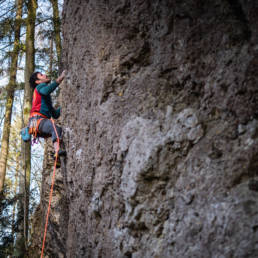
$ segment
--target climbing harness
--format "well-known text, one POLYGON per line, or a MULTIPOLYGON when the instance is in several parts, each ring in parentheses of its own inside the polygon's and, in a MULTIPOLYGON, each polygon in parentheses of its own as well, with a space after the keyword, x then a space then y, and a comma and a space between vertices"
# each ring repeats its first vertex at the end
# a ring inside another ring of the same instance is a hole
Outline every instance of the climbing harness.
POLYGON ((53 190, 55 179, 55 175, 57 162, 58 158, 58 154, 60 146, 60 141, 56 128, 55 124, 53 119, 52 118, 50 119, 53 125, 54 130, 57 137, 57 142, 58 144, 55 157, 54 169, 53 171, 51 187, 49 201, 47 213, 46 218, 44 233, 43 241, 42 246, 41 254, 41 258, 43 258, 45 243, 47 230, 49 214, 50 214, 50 210, 52 198, 53 190))
POLYGON ((39 130, 39 126, 40 122, 44 119, 48 119, 47 117, 37 112, 33 112, 30 117, 29 122, 29 126, 28 124, 29 130, 29 134, 32 135, 31 145, 37 144, 39 141, 39 135, 38 137, 39 130))

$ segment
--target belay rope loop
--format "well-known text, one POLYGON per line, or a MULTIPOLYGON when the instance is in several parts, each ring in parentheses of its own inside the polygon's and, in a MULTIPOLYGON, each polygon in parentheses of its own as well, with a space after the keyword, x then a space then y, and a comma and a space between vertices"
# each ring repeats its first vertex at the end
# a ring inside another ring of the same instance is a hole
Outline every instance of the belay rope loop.
POLYGON ((56 166, 57 164, 58 154, 60 146, 60 141, 59 137, 57 133, 56 127, 53 119, 51 117, 51 122, 52 122, 55 133, 57 137, 57 141, 58 145, 55 158, 54 167, 52 178, 52 180, 50 194, 48 208, 46 218, 44 234, 41 253, 41 258, 43 258, 45 243, 47 230, 49 214, 50 214, 50 210, 52 198, 54 184, 55 178, 56 166))

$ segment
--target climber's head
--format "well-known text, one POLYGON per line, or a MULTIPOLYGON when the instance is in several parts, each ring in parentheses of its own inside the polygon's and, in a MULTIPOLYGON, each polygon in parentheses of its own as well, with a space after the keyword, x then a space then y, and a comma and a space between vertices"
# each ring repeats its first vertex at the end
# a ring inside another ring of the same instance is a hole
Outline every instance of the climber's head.
POLYGON ((39 72, 34 72, 31 76, 29 82, 30 82, 30 86, 34 89, 38 84, 42 83, 46 83, 50 82, 50 79, 47 77, 48 76, 39 72))

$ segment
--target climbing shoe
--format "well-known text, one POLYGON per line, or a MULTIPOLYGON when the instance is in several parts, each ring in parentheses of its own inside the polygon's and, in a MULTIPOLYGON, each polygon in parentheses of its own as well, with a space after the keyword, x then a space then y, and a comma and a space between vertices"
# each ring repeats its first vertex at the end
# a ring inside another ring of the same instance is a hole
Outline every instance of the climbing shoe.
POLYGON ((56 168, 60 168, 61 167, 61 163, 60 158, 58 158, 56 164, 56 168))
MULTIPOLYGON (((61 150, 61 148, 58 152, 58 157, 64 156, 62 157, 66 156, 66 151, 65 150, 61 150)), ((57 153, 52 153, 53 160, 54 158, 55 160, 56 154, 57 153)))
POLYGON ((59 157, 62 156, 66 156, 66 151, 61 149, 58 151, 58 155, 59 157))
MULTIPOLYGON (((66 156, 66 151, 65 150, 61 150, 61 148, 58 152, 58 156, 56 166, 56 168, 60 168, 61 167, 61 163, 60 158, 62 155, 63 157, 66 156)), ((56 152, 53 156, 54 161, 56 158, 56 152)))

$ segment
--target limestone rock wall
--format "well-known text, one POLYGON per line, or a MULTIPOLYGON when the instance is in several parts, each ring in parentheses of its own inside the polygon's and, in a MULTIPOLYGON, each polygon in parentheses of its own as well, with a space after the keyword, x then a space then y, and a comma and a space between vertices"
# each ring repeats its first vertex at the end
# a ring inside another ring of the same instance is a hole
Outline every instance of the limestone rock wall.
POLYGON ((67 257, 235 257, 258 257, 258 193, 248 188, 249 179, 256 179, 258 168, 258 93, 258 2, 254 0, 203 0, 198 1, 158 0, 116 0, 112 1, 102 0, 64 0, 63 31, 64 39, 63 60, 69 74, 62 88, 62 119, 65 135, 64 139, 68 155, 66 166, 67 194, 69 210, 60 214, 68 220, 65 244, 67 257))
MULTIPOLYGON (((65 192, 66 186, 64 173, 65 171, 64 166, 55 170, 55 179, 51 204, 44 250, 44 258, 50 258, 55 257, 62 258, 66 257, 66 247, 68 216, 68 204, 65 192)), ((33 258, 41 257, 41 253, 47 213, 49 202, 52 181, 54 162, 54 151, 51 139, 47 139, 45 147, 44 160, 42 176, 41 195, 40 203, 32 217, 32 226, 30 239, 30 243, 28 247, 28 253, 26 257, 33 258)))

